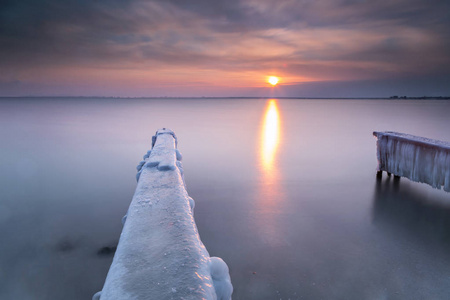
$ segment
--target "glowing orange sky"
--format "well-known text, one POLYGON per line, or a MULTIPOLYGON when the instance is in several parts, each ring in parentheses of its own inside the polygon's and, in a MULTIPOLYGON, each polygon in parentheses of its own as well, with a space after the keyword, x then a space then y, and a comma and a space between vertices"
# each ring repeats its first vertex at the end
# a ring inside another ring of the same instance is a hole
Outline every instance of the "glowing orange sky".
POLYGON ((88 95, 111 96, 322 96, 354 96, 359 94, 369 96, 388 96, 396 91, 426 94, 450 93, 450 42, 450 22, 446 13, 450 8, 450 4, 439 1, 399 0, 380 3, 371 1, 333 1, 281 2, 272 0, 258 1, 254 0, 205 2, 201 0, 190 1, 189 5, 178 1, 146 1, 136 0, 113 3, 103 0, 93 3, 89 1, 68 2, 52 0, 42 3, 30 0, 23 0, 2 8, 0 15, 0 69, 0 95, 88 95), (274 91, 267 88, 266 77, 274 74, 283 79, 274 91))

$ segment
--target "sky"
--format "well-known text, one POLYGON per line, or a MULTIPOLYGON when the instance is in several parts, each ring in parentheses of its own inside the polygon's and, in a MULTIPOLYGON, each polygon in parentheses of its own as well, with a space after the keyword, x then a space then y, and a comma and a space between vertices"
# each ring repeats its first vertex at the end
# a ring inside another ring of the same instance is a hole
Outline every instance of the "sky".
POLYGON ((443 0, 217 0, 24 0, 0 0, 0 96, 87 96, 154 97, 351 97, 428 96, 450 96, 450 1, 443 0), (267 76, 277 76, 281 79, 277 86, 271 87, 267 82, 267 76))

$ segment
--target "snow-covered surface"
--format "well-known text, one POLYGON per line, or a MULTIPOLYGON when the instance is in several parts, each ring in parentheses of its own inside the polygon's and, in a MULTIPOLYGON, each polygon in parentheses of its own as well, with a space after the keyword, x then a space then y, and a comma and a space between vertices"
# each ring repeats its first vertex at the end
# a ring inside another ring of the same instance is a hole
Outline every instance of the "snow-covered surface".
POLYGON ((124 226, 114 258, 101 293, 94 296, 101 300, 126 299, 216 299, 230 300, 233 289, 227 265, 222 259, 210 256, 200 239, 193 216, 194 200, 189 197, 184 184, 180 153, 176 148, 177 142, 175 134, 166 128, 157 131, 152 143, 154 147, 144 157, 144 161, 138 165, 138 184, 127 214, 123 220, 124 226))
POLYGON ((375 132, 373 134, 378 138, 377 145, 378 170, 392 173, 395 175, 405 177, 417 182, 427 183, 433 187, 439 189, 443 186, 445 191, 450 192, 450 143, 406 134, 393 132, 375 132))

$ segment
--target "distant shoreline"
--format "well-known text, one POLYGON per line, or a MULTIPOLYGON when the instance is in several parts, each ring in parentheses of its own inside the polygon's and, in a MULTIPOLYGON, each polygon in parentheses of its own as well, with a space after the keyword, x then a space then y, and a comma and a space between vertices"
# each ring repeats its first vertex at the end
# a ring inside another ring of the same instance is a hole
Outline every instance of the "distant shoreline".
POLYGON ((450 96, 425 96, 417 97, 399 96, 395 95, 388 98, 391 99, 436 99, 434 100, 442 99, 446 100, 450 99, 450 96))

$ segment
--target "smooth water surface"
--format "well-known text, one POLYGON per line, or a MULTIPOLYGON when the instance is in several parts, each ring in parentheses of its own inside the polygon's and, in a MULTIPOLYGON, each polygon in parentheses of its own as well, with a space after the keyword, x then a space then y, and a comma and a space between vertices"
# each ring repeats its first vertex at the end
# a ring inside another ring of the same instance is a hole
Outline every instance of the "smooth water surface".
POLYGON ((376 141, 371 132, 389 130, 450 141, 450 101, 416 100, 310 100, 288 99, 168 99, 2 98, 0 102, 0 236, 0 299, 88 299, 103 286, 121 230, 121 217, 125 214, 135 189, 135 167, 151 145, 151 137, 158 128, 167 127, 176 132, 183 161, 188 192, 196 200, 195 217, 202 240, 212 256, 222 257, 228 264, 234 289, 233 299, 447 299, 450 291, 450 194, 403 178, 399 182, 385 176, 380 182, 376 180, 376 141))

